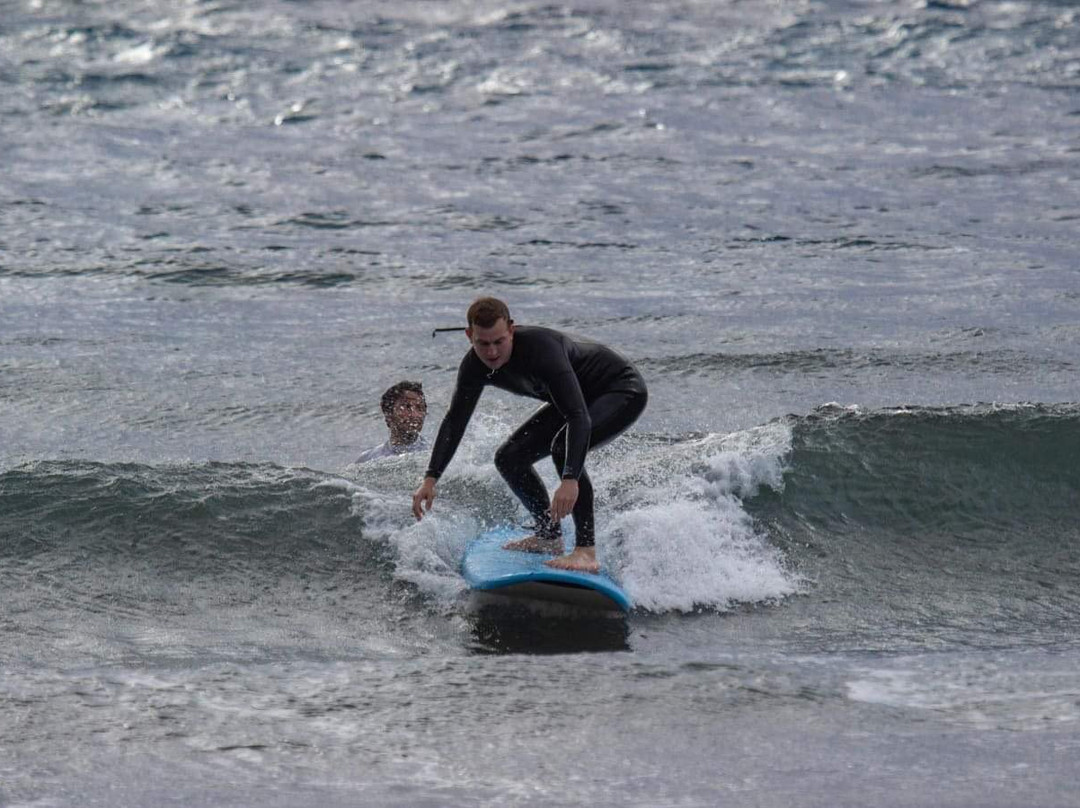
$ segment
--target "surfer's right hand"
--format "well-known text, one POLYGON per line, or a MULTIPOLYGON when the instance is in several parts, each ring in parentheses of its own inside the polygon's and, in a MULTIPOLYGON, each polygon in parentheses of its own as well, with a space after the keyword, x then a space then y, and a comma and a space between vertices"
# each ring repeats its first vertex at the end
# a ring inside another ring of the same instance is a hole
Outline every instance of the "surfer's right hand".
POLYGON ((421 519, 425 513, 431 510, 436 493, 435 489, 436 485, 436 479, 432 477, 426 477, 421 485, 415 492, 413 496, 413 514, 417 520, 421 519))

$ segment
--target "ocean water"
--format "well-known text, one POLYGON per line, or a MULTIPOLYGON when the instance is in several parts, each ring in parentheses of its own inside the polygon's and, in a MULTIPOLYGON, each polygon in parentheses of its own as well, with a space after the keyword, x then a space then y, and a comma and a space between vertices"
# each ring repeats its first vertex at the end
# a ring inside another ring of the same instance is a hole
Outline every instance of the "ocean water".
POLYGON ((1080 8, 1069 0, 584 0, 564 4, 518 0, 109 0, 0 0, 0 806, 868 806, 1080 806, 1080 8), (457 571, 465 544, 480 528, 524 518, 490 463, 493 451, 533 404, 489 390, 425 520, 414 523, 409 506, 425 457, 352 465, 359 452, 386 439, 377 398, 401 377, 424 381, 434 435, 467 342, 433 328, 458 325, 478 294, 506 298, 518 322, 549 325, 606 342, 634 359, 649 381, 650 406, 630 433, 592 455, 601 560, 639 605, 625 620, 503 606, 471 597, 457 571))

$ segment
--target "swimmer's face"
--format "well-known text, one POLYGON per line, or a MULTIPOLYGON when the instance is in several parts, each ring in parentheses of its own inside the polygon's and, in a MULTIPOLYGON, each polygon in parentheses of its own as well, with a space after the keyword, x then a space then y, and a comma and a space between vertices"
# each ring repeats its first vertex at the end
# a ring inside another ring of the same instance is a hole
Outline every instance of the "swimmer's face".
POLYGON ((466 334, 470 340, 474 352, 484 365, 493 371, 499 369, 509 361, 512 352, 514 329, 513 322, 508 323, 504 318, 499 318, 492 327, 485 327, 476 325, 466 330, 466 334))
POLYGON ((419 435, 423 427, 427 410, 426 400, 422 394, 414 391, 407 391, 398 396, 391 410, 386 416, 387 424, 394 434, 411 442, 419 435))

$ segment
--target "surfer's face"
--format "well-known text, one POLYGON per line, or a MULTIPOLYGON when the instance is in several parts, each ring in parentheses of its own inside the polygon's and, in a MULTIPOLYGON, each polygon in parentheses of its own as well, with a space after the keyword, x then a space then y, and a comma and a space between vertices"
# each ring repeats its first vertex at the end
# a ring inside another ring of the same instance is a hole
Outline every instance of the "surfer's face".
POLYGON ((474 326, 466 331, 477 357, 491 370, 497 370, 508 362, 511 356, 514 330, 514 325, 500 317, 492 327, 474 326))

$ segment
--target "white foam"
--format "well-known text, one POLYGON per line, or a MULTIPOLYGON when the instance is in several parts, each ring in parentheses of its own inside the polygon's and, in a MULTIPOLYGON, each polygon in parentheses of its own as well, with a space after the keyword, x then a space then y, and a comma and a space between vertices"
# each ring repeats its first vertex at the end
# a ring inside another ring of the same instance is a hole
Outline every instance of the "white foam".
POLYGON ((479 532, 477 519, 447 503, 418 522, 411 514, 411 489, 396 495, 390 495, 357 485, 352 492, 353 510, 364 518, 365 539, 390 546, 394 555, 394 578, 414 584, 423 593, 433 598, 445 608, 466 587, 458 571, 465 544, 479 532))
POLYGON ((798 582, 784 567, 781 554, 756 529, 741 500, 756 495, 763 485, 779 489, 783 484, 784 459, 790 450, 791 429, 779 422, 759 428, 724 436, 713 435, 675 445, 638 461, 647 467, 648 484, 635 488, 613 512, 598 514, 598 550, 603 564, 622 584, 638 606, 654 611, 691 611, 702 607, 725 609, 738 602, 755 603, 773 601, 798 591, 798 582))
POLYGON ((113 58, 115 62, 133 65, 146 65, 153 61, 160 55, 160 51, 154 45, 153 41, 148 41, 119 52, 113 58))

